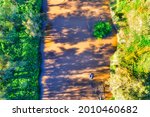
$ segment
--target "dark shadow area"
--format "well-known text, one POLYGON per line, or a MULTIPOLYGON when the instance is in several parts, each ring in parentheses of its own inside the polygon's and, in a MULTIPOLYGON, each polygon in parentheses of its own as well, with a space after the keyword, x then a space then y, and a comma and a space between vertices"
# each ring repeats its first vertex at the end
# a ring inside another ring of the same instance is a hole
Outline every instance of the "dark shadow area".
POLYGON ((95 96, 96 98, 95 92, 91 93, 92 88, 90 89, 85 86, 89 85, 90 85, 90 84, 89 80, 82 80, 72 79, 72 80, 69 78, 58 77, 56 78, 51 78, 46 81, 47 83, 46 87, 43 88, 47 89, 51 89, 51 91, 47 91, 43 97, 50 97, 50 99, 81 99, 81 97, 87 98, 95 96), (58 84, 59 85, 54 85, 54 84, 58 84), (88 94, 88 97, 87 96, 88 94))

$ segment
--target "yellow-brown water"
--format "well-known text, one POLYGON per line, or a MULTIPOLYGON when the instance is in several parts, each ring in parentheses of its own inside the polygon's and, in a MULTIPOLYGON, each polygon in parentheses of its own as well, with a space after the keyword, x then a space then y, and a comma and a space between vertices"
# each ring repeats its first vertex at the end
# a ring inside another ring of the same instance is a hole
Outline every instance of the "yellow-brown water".
POLYGON ((41 84, 42 84, 41 95, 41 99, 76 99, 81 100, 86 99, 94 100, 99 98, 99 95, 103 94, 102 95, 104 99, 108 99, 112 96, 109 90, 109 86, 104 85, 104 82, 108 80, 110 74, 109 66, 110 62, 109 60, 110 56, 114 53, 115 47, 117 44, 117 39, 115 31, 113 30, 111 35, 101 40, 96 40, 92 35, 92 31, 94 23, 99 20, 111 20, 109 8, 109 0, 51 0, 47 0, 46 3, 48 20, 47 21, 47 25, 45 31, 44 45, 43 52, 43 62, 41 84), (94 72, 95 76, 93 80, 89 80, 89 74, 94 72))

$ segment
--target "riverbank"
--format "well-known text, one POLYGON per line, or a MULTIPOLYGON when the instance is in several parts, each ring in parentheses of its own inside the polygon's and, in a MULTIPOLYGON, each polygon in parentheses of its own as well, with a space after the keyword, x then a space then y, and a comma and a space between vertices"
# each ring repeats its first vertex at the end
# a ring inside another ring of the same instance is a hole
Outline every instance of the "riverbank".
POLYGON ((110 86, 112 90, 113 98, 113 99, 124 100, 122 99, 129 100, 150 99, 150 79, 149 81, 150 73, 150 47, 149 24, 150 18, 148 14, 149 14, 150 10, 149 4, 150 4, 148 0, 141 0, 130 1, 130 2, 126 0, 119 1, 115 0, 111 0, 111 10, 113 15, 113 19, 116 24, 118 31, 118 46, 117 50, 111 59, 111 63, 110 65, 111 69, 110 86))
POLYGON ((41 35, 41 19, 40 15, 41 9, 41 0, 31 0, 25 1, 27 0, 18 1, 10 0, 4 1, 6 0, 1 0, 0 5, 0 7, 1 11, 5 11, 0 14, 0 28, 1 26, 0 33, 0 93, 1 91, 0 97, 1 99, 18 100, 16 99, 23 100, 28 100, 39 99, 39 83, 38 81, 40 69, 40 63, 39 56, 40 58, 39 49, 39 44, 42 36, 41 35))

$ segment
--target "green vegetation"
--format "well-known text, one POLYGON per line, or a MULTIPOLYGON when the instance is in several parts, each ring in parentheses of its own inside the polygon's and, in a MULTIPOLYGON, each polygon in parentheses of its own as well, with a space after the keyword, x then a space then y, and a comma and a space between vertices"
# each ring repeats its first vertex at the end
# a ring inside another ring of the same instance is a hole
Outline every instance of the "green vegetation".
POLYGON ((39 94, 38 79, 40 70, 39 53, 39 44, 41 36, 40 32, 40 14, 39 16, 41 5, 41 0, 0 0, 0 13, 0 99, 39 99, 39 94))
POLYGON ((94 30, 93 34, 96 38, 100 39, 106 36, 111 32, 112 28, 110 23, 108 22, 99 22, 101 21, 97 22, 94 26, 94 30))
POLYGON ((148 0, 110 0, 112 1, 111 6, 113 17, 114 23, 115 21, 118 29, 118 43, 119 41, 118 47, 116 52, 111 59, 111 77, 109 81, 110 83, 110 87, 112 88, 113 98, 116 99, 138 99, 136 100, 143 99, 150 99, 150 13, 150 1, 148 0))

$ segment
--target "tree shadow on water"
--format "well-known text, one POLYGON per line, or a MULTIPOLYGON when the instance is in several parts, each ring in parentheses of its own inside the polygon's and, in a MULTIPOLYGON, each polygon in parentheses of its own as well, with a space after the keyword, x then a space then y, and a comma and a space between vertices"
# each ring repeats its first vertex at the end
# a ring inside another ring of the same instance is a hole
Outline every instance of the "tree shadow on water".
MULTIPOLYGON (((114 53, 115 49, 110 43, 104 44, 103 48, 101 49, 92 35, 92 29, 95 22, 99 21, 100 16, 103 21, 106 20, 111 21, 110 17, 109 6, 107 2, 103 0, 99 2, 96 0, 80 0, 75 4, 76 0, 69 3, 70 0, 66 3, 60 4, 50 4, 50 13, 48 13, 49 18, 49 22, 51 22, 51 29, 45 31, 46 35, 45 40, 49 40, 43 45, 43 62, 41 80, 41 99, 97 99, 97 93, 103 92, 99 90, 95 91, 96 87, 103 83, 100 81, 93 85, 92 81, 88 78, 90 73, 96 73, 96 74, 100 72, 103 75, 98 75, 95 77, 101 77, 100 79, 108 78, 109 70, 109 60, 110 56, 114 53), (52 9, 56 9, 61 7, 60 12, 53 13, 52 9), (76 5, 73 7, 71 6, 76 5)), ((106 40, 111 40, 111 36, 116 36, 114 31, 109 37, 106 37, 106 40)), ((98 79, 100 78, 95 78, 98 79)))

